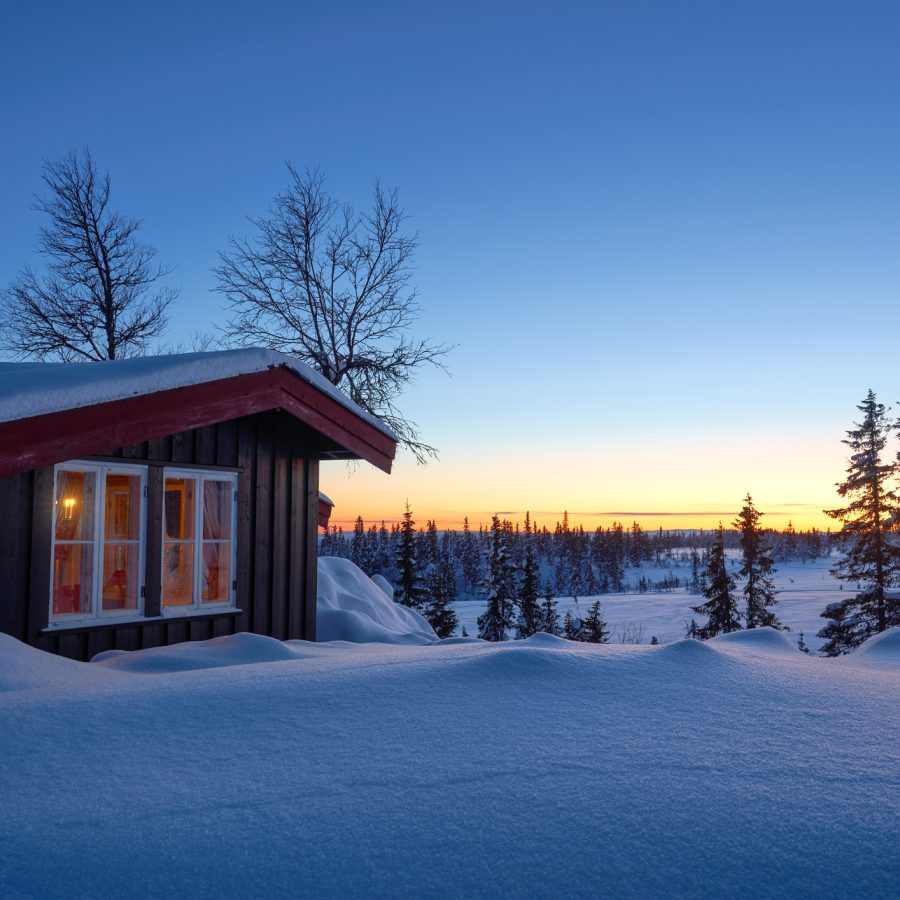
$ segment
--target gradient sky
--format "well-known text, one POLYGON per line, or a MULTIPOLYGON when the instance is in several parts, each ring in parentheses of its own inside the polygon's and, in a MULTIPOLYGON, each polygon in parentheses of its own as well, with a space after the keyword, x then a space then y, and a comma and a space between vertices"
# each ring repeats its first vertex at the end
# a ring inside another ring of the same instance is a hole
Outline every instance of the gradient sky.
POLYGON ((397 517, 408 498, 419 520, 487 522, 495 509, 519 518, 527 508, 550 526, 565 507, 587 526, 638 517, 646 527, 711 526, 733 514, 749 489, 773 526, 827 524, 822 514, 844 469, 843 435, 869 386, 886 402, 897 401, 900 208, 900 6, 895 3, 640 2, 552 3, 257 3, 6 3, 0 13, 0 198, 0 283, 31 261, 40 217, 28 209, 44 160, 87 145, 112 177, 116 206, 145 220, 144 238, 155 245, 183 294, 173 312, 171 339, 223 320, 221 298, 210 292, 216 251, 288 183, 283 161, 324 168, 333 194, 364 206, 374 177, 397 188, 421 240, 417 276, 424 308, 417 332, 459 345, 448 361, 453 375, 425 372, 401 404, 442 456, 424 469, 402 456, 390 477, 364 466, 351 475, 339 463, 324 467, 322 485, 337 503, 336 519, 397 517))

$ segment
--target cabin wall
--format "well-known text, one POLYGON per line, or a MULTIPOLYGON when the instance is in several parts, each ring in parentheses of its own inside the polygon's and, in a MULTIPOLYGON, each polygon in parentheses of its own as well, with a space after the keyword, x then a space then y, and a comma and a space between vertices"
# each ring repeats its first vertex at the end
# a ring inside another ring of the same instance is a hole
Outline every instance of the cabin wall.
POLYGON ((101 624, 48 632, 53 478, 53 467, 0 479, 0 630, 42 649, 84 661, 108 649, 133 650, 248 631, 281 639, 315 639, 316 565, 319 436, 285 413, 270 411, 108 451, 95 458, 115 458, 148 464, 145 615, 159 614, 160 592, 162 510, 153 483, 160 484, 165 464, 227 468, 238 473, 236 549, 237 607, 241 612, 123 624, 101 624))

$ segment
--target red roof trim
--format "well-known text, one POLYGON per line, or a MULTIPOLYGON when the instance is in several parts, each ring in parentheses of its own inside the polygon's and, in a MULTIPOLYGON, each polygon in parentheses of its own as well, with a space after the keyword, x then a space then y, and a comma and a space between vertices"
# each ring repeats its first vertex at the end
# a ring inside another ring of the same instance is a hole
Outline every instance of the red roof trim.
POLYGON ((333 508, 333 504, 327 500, 320 494, 319 498, 318 513, 318 525, 322 528, 327 528, 333 508))
POLYGON ((355 456, 389 473, 396 448, 396 442, 335 399, 283 366, 264 371, 6 422, 0 423, 0 476, 26 471, 64 460, 274 409, 282 409, 322 433, 355 456))

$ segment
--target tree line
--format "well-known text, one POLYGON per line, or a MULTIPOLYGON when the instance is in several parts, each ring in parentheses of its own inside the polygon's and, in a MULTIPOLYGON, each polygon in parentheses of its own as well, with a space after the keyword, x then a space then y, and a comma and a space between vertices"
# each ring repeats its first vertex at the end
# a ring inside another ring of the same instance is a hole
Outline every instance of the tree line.
MULTIPOLYGON (((721 525, 713 534, 701 530, 644 532, 636 522, 628 530, 620 522, 589 535, 582 527, 570 528, 566 514, 552 531, 534 524, 526 513, 524 528, 495 516, 489 530, 471 531, 466 518, 462 532, 445 531, 440 539, 433 521, 420 538, 426 548, 426 584, 432 584, 437 559, 444 585, 435 592, 449 605, 458 597, 456 583, 483 595, 488 607, 479 621, 480 635, 492 640, 504 639, 513 627, 520 638, 540 629, 578 639, 602 640, 605 633, 598 603, 583 622, 570 617, 560 630, 552 596, 595 596, 633 588, 639 591, 684 589, 704 595, 706 601, 691 608, 706 621, 691 620, 687 635, 703 639, 744 628, 783 627, 774 612, 775 594, 773 579, 775 562, 792 558, 813 559, 840 551, 831 575, 857 589, 825 608, 821 615, 828 622, 816 635, 824 641, 821 652, 830 657, 848 653, 870 638, 900 624, 900 451, 885 454, 889 437, 900 432, 900 420, 893 420, 871 389, 857 407, 861 415, 842 442, 850 450, 845 480, 835 485, 846 505, 823 511, 841 523, 840 532, 795 531, 791 525, 781 532, 760 527, 760 515, 749 494, 730 532, 721 525), (626 585, 624 569, 651 560, 658 565, 684 558, 689 553, 692 577, 684 584, 677 575, 652 582, 642 574, 635 586, 626 585), (737 585, 726 564, 726 550, 740 548, 743 606, 736 595, 737 585), (542 606, 536 611, 536 584, 542 569, 546 574, 542 606)), ((324 536, 323 552, 350 557, 369 570, 389 569, 394 529, 369 527, 359 517, 350 542, 337 527, 324 536)), ((801 631, 799 647, 808 651, 801 631)))
MULTIPOLYGON (((396 585, 396 600, 423 612, 440 636, 449 636, 459 626, 451 607, 459 599, 480 600, 486 605, 478 633, 492 640, 527 636, 542 631, 578 640, 604 642, 610 638, 597 601, 582 618, 569 611, 560 621, 555 596, 593 597, 626 591, 687 591, 701 595, 720 583, 726 550, 742 549, 749 586, 744 622, 750 627, 777 622, 766 613, 772 602, 771 572, 774 561, 795 558, 806 561, 830 554, 833 541, 831 534, 813 529, 798 532, 790 525, 782 531, 763 529, 749 495, 732 531, 699 529, 646 531, 635 521, 629 528, 619 521, 590 533, 581 526, 571 526, 566 512, 552 529, 536 523, 526 511, 523 523, 493 517, 490 527, 470 528, 468 516, 460 529, 439 530, 433 519, 418 531, 408 506, 399 524, 367 523, 359 516, 349 535, 339 525, 328 528, 321 538, 320 553, 349 558, 369 574, 381 573, 396 585), (644 564, 670 571, 661 578, 651 578, 643 572, 644 564), (676 574, 689 565, 690 577, 676 574)), ((706 625, 693 624, 694 636, 711 636, 720 632, 718 613, 710 609, 706 625)), ((723 599, 716 593, 707 600, 715 605, 723 599)))

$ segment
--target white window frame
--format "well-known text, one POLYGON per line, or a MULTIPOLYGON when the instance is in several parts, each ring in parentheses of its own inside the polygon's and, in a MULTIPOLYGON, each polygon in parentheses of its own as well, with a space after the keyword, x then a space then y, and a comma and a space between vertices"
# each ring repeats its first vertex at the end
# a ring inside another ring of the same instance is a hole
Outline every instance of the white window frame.
POLYGON ((49 627, 61 627, 88 622, 97 622, 144 618, 144 607, 146 576, 146 543, 147 467, 140 465, 72 460, 54 466, 53 481, 53 503, 51 525, 49 627), (91 608, 90 613, 57 614, 53 613, 54 573, 56 550, 57 487, 58 481, 57 474, 62 471, 93 472, 96 478, 93 540, 91 608), (103 610, 102 606, 104 533, 105 517, 106 474, 140 475, 139 516, 137 609, 103 610))
POLYGON ((160 615, 165 618, 191 617, 203 614, 208 611, 213 612, 236 609, 236 556, 237 494, 238 478, 237 473, 193 468, 164 467, 162 482, 162 516, 160 542, 160 615), (194 551, 193 601, 191 605, 166 607, 164 594, 166 529, 165 516, 165 485, 168 478, 180 478, 193 479, 195 483, 194 535, 193 539, 194 551), (230 543, 230 563, 228 600, 220 602, 203 602, 201 585, 203 568, 203 507, 204 485, 206 481, 229 482, 232 488, 230 543))

